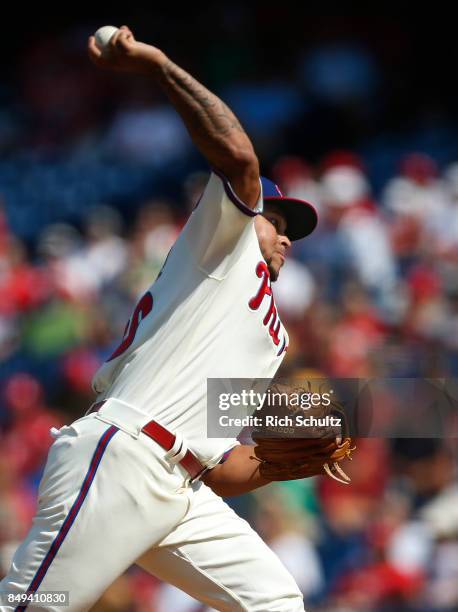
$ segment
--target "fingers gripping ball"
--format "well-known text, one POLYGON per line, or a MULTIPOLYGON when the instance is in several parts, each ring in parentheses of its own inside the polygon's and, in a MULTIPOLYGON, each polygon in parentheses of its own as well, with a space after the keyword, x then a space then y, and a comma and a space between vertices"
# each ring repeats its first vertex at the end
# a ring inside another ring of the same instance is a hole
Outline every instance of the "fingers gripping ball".
MULTIPOLYGON (((300 479, 318 475, 325 474, 343 484, 348 484, 350 479, 339 464, 346 459, 351 459, 351 455, 355 448, 349 435, 345 412, 342 405, 335 401, 330 401, 308 409, 307 414, 318 418, 317 423, 328 422, 322 417, 331 416, 339 416, 340 426, 317 425, 310 427, 294 426, 290 428, 266 427, 253 431, 252 437, 256 445, 254 449, 255 458, 260 462, 259 469, 261 476, 272 481, 300 479)), ((315 389, 315 382, 299 386, 275 382, 270 387, 279 397, 283 396, 291 400, 294 395, 319 391, 323 395, 323 388, 315 389)), ((294 406, 289 402, 274 404, 267 408, 263 407, 264 414, 288 415, 294 423, 296 415, 301 414, 301 409, 294 406)))
POLYGON ((109 43, 114 34, 118 32, 118 28, 113 26, 107 25, 109 26, 104 26, 100 28, 96 31, 94 35, 95 39, 95 42, 97 46, 103 53, 107 53, 109 50, 109 43))

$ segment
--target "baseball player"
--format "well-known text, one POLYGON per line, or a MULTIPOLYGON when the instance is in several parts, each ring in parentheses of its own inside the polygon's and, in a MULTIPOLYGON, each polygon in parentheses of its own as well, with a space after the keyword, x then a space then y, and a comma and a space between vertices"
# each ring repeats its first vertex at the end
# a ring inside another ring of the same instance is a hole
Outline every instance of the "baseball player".
POLYGON ((303 597, 293 579, 260 537, 220 497, 248 492, 270 482, 261 475, 252 447, 239 444, 235 438, 206 438, 206 387, 208 378, 273 378, 288 348, 288 335, 277 310, 270 282, 276 281, 292 241, 312 233, 317 221, 315 209, 306 202, 283 197, 277 186, 259 175, 258 161, 248 136, 228 106, 155 47, 137 41, 125 25, 110 39, 110 53, 102 55, 91 36, 88 48, 90 58, 98 67, 143 74, 161 87, 182 118, 194 142, 213 169, 205 191, 168 256, 160 275, 140 298, 128 322, 122 340, 94 377, 93 386, 99 396, 87 414, 68 426, 51 430, 54 439, 39 489, 37 511, 30 532, 14 556, 9 573, 1 583, 2 610, 59 610, 53 599, 44 602, 40 594, 69 591, 69 610, 88 610, 117 576, 134 563, 219 611, 303 611, 303 597), (18 597, 28 593, 27 601, 18 597))

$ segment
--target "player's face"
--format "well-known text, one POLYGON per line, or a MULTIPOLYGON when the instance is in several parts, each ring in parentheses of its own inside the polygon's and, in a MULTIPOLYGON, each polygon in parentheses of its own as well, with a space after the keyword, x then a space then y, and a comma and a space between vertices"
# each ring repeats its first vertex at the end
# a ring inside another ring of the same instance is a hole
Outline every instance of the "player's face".
POLYGON ((280 270, 284 263, 287 252, 291 246, 291 242, 286 235, 286 221, 283 215, 277 208, 267 204, 262 215, 258 215, 255 220, 255 226, 261 251, 264 258, 267 264, 272 282, 276 281, 279 275, 280 270))

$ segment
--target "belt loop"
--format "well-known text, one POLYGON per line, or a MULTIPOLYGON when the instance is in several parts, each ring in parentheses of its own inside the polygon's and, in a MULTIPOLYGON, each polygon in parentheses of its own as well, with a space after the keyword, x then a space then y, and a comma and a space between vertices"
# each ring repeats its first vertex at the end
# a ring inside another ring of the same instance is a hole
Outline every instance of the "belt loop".
POLYGON ((209 469, 201 463, 197 456, 189 449, 183 437, 179 432, 174 433, 153 419, 144 425, 138 422, 144 415, 135 407, 115 398, 108 398, 94 403, 90 407, 85 416, 93 412, 97 412, 106 404, 107 406, 96 416, 102 420, 115 425, 130 435, 137 437, 142 432, 159 444, 166 452, 164 457, 169 463, 172 472, 177 463, 186 470, 190 477, 189 483, 195 482, 209 469))
MULTIPOLYGON (((167 457, 168 461, 169 461, 174 464, 180 463, 185 456, 188 452, 188 449, 185 443, 183 442, 181 447, 178 451, 177 454, 171 457, 167 457)), ((169 455, 170 451, 166 454, 169 455)))
POLYGON ((181 434, 177 433, 175 436, 175 440, 173 444, 169 451, 164 455, 165 459, 173 463, 176 463, 181 460, 186 452, 186 448, 184 454, 181 454, 183 449, 184 443, 183 438, 181 434), (176 459, 177 456, 180 459, 176 459))

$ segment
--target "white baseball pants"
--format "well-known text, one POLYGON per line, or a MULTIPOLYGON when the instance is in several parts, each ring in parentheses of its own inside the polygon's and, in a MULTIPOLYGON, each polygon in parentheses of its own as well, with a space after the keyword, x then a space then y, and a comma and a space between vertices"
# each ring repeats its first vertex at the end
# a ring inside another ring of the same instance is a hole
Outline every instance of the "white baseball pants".
MULTIPOLYGON (((275 555, 245 521, 236 515, 225 502, 201 482, 184 488, 187 472, 166 460, 164 450, 143 433, 137 438, 96 418, 92 413, 61 429, 50 451, 39 491, 37 512, 28 535, 15 553, 9 573, 0 584, 0 591, 11 593, 69 591, 69 607, 29 604, 27 610, 46 610, 58 612, 88 610, 118 576, 135 563, 156 576, 180 588, 202 602, 220 611, 281 612, 300 612, 304 610, 302 596, 294 580, 275 555)), ((1 611, 25 610, 27 606, 3 605, 1 611)))

